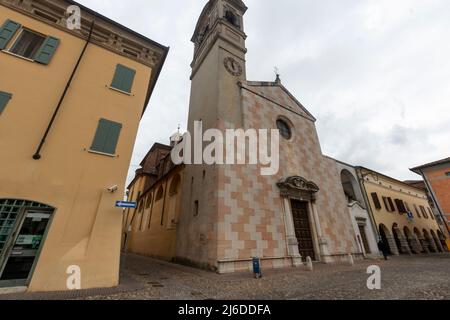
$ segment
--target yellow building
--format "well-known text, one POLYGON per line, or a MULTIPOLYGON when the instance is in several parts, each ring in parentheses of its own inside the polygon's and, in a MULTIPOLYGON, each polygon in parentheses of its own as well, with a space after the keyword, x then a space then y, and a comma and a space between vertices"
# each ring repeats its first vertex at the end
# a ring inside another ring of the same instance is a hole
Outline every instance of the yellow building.
POLYGON ((428 199, 425 191, 407 184, 369 169, 361 167, 357 167, 356 169, 363 186, 366 197, 372 214, 378 228, 378 231, 384 243, 388 244, 390 253, 394 255, 402 254, 438 252, 443 252, 444 250, 439 239, 440 230, 439 226, 429 205, 428 199))
POLYGON ((180 204, 181 195, 180 188, 183 176, 183 166, 176 166, 172 163, 170 155, 171 147, 156 143, 141 162, 141 168, 136 171, 136 175, 128 188, 129 200, 138 203, 137 209, 127 209, 124 222, 124 246, 126 251, 170 261, 175 258, 176 250, 176 228, 181 209, 180 204))
POLYGON ((81 288, 110 287, 118 285, 121 235, 123 211, 115 206, 115 201, 123 199, 125 181, 140 120, 152 93, 168 51, 165 47, 81 5, 81 29, 70 30, 67 26, 67 8, 77 3, 63 0, 19 1, 0 0, 0 189, 0 287, 22 286, 31 291, 67 290, 68 276, 80 276, 81 288))

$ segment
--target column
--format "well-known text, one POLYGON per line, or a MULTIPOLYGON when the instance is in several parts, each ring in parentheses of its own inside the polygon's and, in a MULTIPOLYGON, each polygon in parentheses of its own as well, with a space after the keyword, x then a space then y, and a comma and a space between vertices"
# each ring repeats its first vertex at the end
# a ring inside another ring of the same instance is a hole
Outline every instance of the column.
POLYGON ((315 228, 317 233, 318 244, 319 248, 319 253, 322 259, 322 262, 326 263, 330 263, 333 261, 332 260, 329 254, 327 241, 323 234, 316 205, 315 201, 311 201, 310 204, 310 209, 312 213, 311 215, 313 219, 315 228))
POLYGON ((285 218, 284 216, 285 223, 286 237, 288 256, 292 257, 293 265, 296 267, 303 265, 301 256, 299 253, 298 242, 297 238, 295 234, 295 230, 294 225, 290 202, 288 198, 283 198, 285 218))

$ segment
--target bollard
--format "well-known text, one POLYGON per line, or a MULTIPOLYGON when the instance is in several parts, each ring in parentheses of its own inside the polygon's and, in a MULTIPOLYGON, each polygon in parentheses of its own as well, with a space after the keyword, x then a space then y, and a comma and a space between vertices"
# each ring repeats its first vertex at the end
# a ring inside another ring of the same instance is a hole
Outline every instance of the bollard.
POLYGON ((350 266, 354 266, 354 259, 352 254, 349 254, 348 257, 348 262, 350 266))
POLYGON ((262 274, 261 267, 260 259, 261 258, 255 257, 251 260, 253 260, 253 272, 256 279, 262 278, 262 274))
POLYGON ((306 259, 306 266, 308 271, 313 271, 313 265, 311 257, 308 256, 306 259))

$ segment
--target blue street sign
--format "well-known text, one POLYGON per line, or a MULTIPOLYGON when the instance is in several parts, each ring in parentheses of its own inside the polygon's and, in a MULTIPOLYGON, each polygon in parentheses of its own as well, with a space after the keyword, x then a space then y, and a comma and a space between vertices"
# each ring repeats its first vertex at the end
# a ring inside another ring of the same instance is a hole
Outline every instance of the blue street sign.
POLYGON ((408 219, 412 221, 414 218, 413 214, 410 212, 408 212, 407 215, 408 219))
POLYGON ((116 207, 123 208, 135 208, 133 209, 137 208, 137 203, 135 202, 119 201, 116 202, 116 207))

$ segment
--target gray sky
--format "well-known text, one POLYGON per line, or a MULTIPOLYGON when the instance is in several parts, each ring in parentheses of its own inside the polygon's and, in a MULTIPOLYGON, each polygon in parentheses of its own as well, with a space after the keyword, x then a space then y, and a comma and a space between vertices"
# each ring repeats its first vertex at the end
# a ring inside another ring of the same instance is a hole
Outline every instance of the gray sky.
MULTIPOLYGON (((245 17, 245 30, 248 36, 247 72, 249 80, 274 80, 274 65, 279 68, 283 83, 318 120, 317 125, 323 151, 327 155, 352 164, 365 166, 400 179, 418 178, 408 168, 450 156, 450 112, 448 112, 450 97, 450 0, 438 0, 244 0, 249 9, 245 17)), ((148 149, 156 142, 168 143, 170 135, 176 132, 179 123, 186 129, 190 87, 189 75, 194 46, 190 41, 198 17, 207 0, 197 1, 175 0, 80 0, 79 2, 171 48, 167 61, 140 127, 129 175, 129 180, 148 149)))

